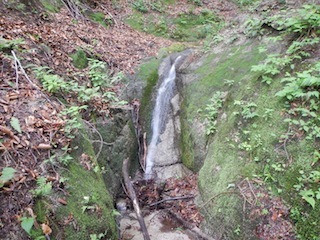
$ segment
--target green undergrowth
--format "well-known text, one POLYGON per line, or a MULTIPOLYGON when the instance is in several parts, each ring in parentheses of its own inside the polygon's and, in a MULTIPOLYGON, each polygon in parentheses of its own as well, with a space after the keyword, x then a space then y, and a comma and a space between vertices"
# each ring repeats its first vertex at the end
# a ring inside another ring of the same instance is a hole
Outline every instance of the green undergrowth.
POLYGON ((212 11, 208 9, 204 9, 199 13, 196 14, 194 11, 195 6, 192 4, 196 3, 190 3, 190 9, 188 13, 181 13, 175 16, 170 14, 170 9, 167 9, 165 4, 163 8, 161 12, 155 10, 151 11, 141 11, 137 10, 133 12, 134 13, 126 18, 126 23, 135 29, 141 31, 157 36, 162 37, 173 39, 177 41, 182 41, 191 42, 206 38, 207 36, 215 33, 221 29, 223 25, 223 21, 212 11))
MULTIPOLYGON (((9 0, 4 2, 4 7, 11 9, 15 9, 15 10, 27 15, 27 14, 32 13, 32 14, 36 13, 40 13, 40 11, 44 10, 48 12, 54 13, 59 12, 59 11, 63 5, 64 4, 60 1, 54 0, 50 0, 30 1, 9 0)), ((42 16, 40 17, 46 17, 42 11, 42 16)))
POLYGON ((106 28, 112 24, 113 22, 112 18, 109 16, 104 14, 103 12, 99 12, 89 11, 87 14, 88 17, 93 21, 102 25, 102 26, 106 28))
MULTIPOLYGON (((241 7, 246 7, 251 6, 260 2, 259 0, 231 0, 241 7)), ((281 0, 279 1, 281 4, 281 0)))

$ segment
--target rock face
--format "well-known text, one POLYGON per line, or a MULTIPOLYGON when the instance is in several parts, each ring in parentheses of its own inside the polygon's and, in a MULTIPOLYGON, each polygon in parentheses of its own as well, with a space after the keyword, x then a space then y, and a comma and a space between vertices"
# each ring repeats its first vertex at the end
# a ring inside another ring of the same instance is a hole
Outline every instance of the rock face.
MULTIPOLYGON (((92 133, 94 138, 96 141, 94 145, 96 152, 100 152, 99 160, 100 167, 105 167, 107 171, 104 176, 107 187, 114 198, 120 189, 121 192, 122 166, 124 158, 137 159, 136 155, 137 147, 136 139, 134 134, 134 130, 132 126, 130 126, 131 122, 129 112, 121 111, 113 115, 115 116, 111 119, 106 120, 100 119, 97 120, 97 128, 102 138, 100 141, 99 136, 94 132, 92 133), (101 140, 104 141, 103 148, 100 149, 101 143, 101 140)), ((132 167, 136 169, 138 161, 133 161, 132 167)))
MULTIPOLYGON (((182 123, 182 152, 185 158, 186 163, 200 171, 199 174, 199 184, 201 197, 205 205, 203 212, 206 218, 206 222, 203 227, 211 235, 217 239, 254 239, 252 232, 252 225, 241 219, 245 219, 245 212, 242 211, 242 198, 235 194, 220 194, 228 191, 228 184, 232 183, 236 183, 238 178, 246 171, 250 164, 246 165, 245 159, 236 153, 232 153, 232 149, 226 148, 225 139, 228 135, 222 131, 233 131, 233 125, 226 125, 232 116, 232 114, 220 112, 216 123, 226 126, 213 136, 206 136, 206 130, 209 123, 205 116, 206 107, 210 102, 210 98, 218 91, 224 92, 229 90, 225 86, 225 81, 228 79, 241 82, 243 78, 251 78, 250 66, 259 60, 257 53, 256 43, 252 42, 244 47, 233 47, 225 46, 210 54, 197 59, 191 59, 189 64, 186 63, 180 67, 180 88, 182 103, 181 115, 182 123), (234 231, 237 227, 241 228, 241 234, 239 235, 234 231), (241 61, 242 57, 247 58, 245 63, 241 61), (218 197, 210 201, 217 193, 218 197), (226 153, 227 150, 230 154, 226 153)), ((224 101, 230 101, 229 94, 224 101)))
MULTIPOLYGON (((161 118, 164 122, 163 129, 160 129, 159 141, 154 151, 154 164, 153 169, 155 173, 159 179, 165 179, 171 177, 181 177, 190 172, 182 163, 181 159, 180 146, 179 144, 181 136, 181 126, 179 113, 180 111, 180 95, 175 85, 174 90, 174 96, 170 99, 166 99, 169 101, 170 107, 166 116, 161 116, 161 118)), ((174 60, 179 56, 181 56, 176 64, 178 68, 182 63, 184 58, 191 52, 187 51, 182 53, 173 55, 166 58, 162 62, 159 67, 158 73, 159 77, 158 86, 166 78, 174 60)))

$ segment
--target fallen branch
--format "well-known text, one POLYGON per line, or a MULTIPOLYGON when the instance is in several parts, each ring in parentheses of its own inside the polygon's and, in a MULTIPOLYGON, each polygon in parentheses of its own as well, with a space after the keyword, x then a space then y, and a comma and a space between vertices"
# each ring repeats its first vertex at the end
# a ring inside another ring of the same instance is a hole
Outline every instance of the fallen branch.
POLYGON ((138 156, 140 165, 143 171, 145 172, 145 166, 146 162, 145 161, 147 148, 146 145, 146 133, 142 133, 142 129, 141 127, 139 115, 140 109, 140 101, 136 99, 135 99, 131 101, 131 105, 132 107, 131 112, 133 124, 135 129, 135 133, 138 145, 138 156))
POLYGON ((22 66, 21 62, 20 61, 16 56, 15 52, 13 51, 11 51, 12 54, 16 63, 17 63, 21 71, 29 83, 38 90, 43 97, 49 102, 51 103, 50 99, 41 91, 40 87, 39 87, 34 83, 33 83, 27 74, 22 66))
POLYGON ((206 206, 209 202, 213 200, 219 196, 229 194, 238 194, 238 192, 234 191, 228 191, 226 192, 221 192, 211 197, 203 204, 202 205, 200 208, 202 208, 206 206))
POLYGON ((80 20, 78 19, 84 20, 85 18, 78 6, 77 3, 72 0, 62 0, 62 1, 68 10, 75 19, 80 20))
POLYGON ((14 60, 16 75, 16 89, 18 92, 19 88, 19 75, 18 66, 17 59, 14 52, 12 50, 12 53, 14 57, 15 61, 14 60))
POLYGON ((189 196, 185 196, 175 197, 163 199, 154 203, 150 204, 149 206, 151 207, 167 201, 183 200, 186 199, 194 198, 196 196, 190 195, 189 196))
POLYGON ((133 204, 134 209, 136 213, 138 221, 140 225, 144 240, 150 240, 150 239, 146 225, 139 206, 138 199, 136 195, 135 191, 130 180, 129 174, 128 172, 129 166, 128 168, 129 163, 129 159, 127 158, 123 161, 123 165, 122 169, 125 187, 133 204))
POLYGON ((195 234, 202 239, 209 240, 215 240, 215 239, 201 231, 201 229, 200 229, 192 224, 191 224, 180 217, 180 216, 169 210, 166 210, 166 211, 170 216, 174 218, 186 228, 191 231, 191 232, 195 234))

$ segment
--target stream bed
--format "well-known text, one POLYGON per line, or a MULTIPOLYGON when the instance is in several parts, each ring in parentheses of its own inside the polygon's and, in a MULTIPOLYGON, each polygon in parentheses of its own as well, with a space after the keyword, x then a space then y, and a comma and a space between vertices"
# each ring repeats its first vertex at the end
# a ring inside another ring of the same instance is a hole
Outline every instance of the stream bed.
MULTIPOLYGON (((152 136, 148 145, 146 161, 145 173, 140 175, 132 183, 139 201, 140 206, 150 238, 154 240, 172 239, 177 240, 198 239, 199 233, 195 233, 192 229, 197 229, 203 219, 196 206, 195 199, 198 195, 197 182, 197 175, 194 174, 183 165, 181 161, 180 150, 178 145, 181 130, 179 114, 180 104, 180 96, 176 84, 176 69, 183 61, 186 54, 175 54, 165 58, 159 67, 158 77, 159 76, 157 89, 154 99, 154 108, 152 113, 151 130, 152 136)), ((121 239, 142 240, 143 236, 135 213, 132 209, 130 200, 125 196, 118 202, 117 207, 121 214, 120 225, 121 239)))
MULTIPOLYGON (((152 212, 144 217, 150 238, 153 240, 162 240, 166 239, 171 240, 189 240, 197 239, 191 232, 183 227, 183 225, 172 219, 164 211, 158 210, 152 212)), ((123 215, 120 223, 121 239, 124 240, 142 240, 143 236, 140 230, 140 227, 134 212, 133 212, 123 215)))

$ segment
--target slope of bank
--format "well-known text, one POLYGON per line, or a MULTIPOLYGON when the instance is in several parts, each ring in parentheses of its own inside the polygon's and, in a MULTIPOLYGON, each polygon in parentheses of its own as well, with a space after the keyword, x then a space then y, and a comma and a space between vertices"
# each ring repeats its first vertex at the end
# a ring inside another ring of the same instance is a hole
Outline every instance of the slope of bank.
MULTIPOLYGON (((219 44, 206 54, 180 70, 183 96, 182 116, 182 154, 187 165, 199 170, 199 187, 202 199, 201 208, 206 220, 203 227, 217 239, 271 239, 275 238, 292 239, 299 237, 303 239, 317 239, 319 235, 317 215, 319 211, 319 203, 317 199, 319 172, 318 151, 319 147, 318 132, 318 93, 319 73, 317 69, 319 64, 319 29, 317 25, 320 20, 319 5, 302 5, 300 10, 288 9, 277 17, 255 20, 260 22, 258 29, 259 40, 245 38, 241 35, 228 36, 226 42, 219 44), (300 21, 306 24, 305 30, 297 30, 300 21), (282 23, 282 17, 287 17, 288 22, 282 23), (305 17, 307 10, 312 17, 305 17), (259 35, 268 33, 266 37, 259 35)), ((247 27, 243 30, 253 30, 247 27)))

